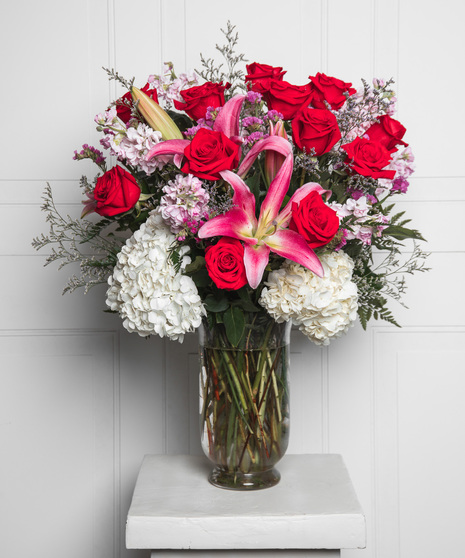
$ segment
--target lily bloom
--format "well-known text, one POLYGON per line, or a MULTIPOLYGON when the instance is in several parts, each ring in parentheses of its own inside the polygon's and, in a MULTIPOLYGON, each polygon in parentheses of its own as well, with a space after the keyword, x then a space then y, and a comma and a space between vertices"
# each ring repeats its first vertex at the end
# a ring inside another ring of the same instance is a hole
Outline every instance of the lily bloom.
MULTIPOLYGON (((214 132, 222 132, 230 139, 239 145, 242 141, 239 135, 239 118, 242 105, 246 95, 238 95, 227 101, 215 120, 213 127, 214 132)), ((180 169, 184 153, 185 148, 190 145, 191 141, 184 139, 171 139, 161 142, 153 147, 145 158, 149 160, 154 157, 164 155, 173 155, 175 165, 180 169)))
POLYGON ((320 277, 324 274, 321 262, 302 236, 288 227, 292 214, 292 203, 297 203, 312 191, 316 191, 322 194, 331 195, 316 183, 307 183, 296 191, 282 211, 280 209, 285 196, 288 190, 292 174, 293 164, 292 148, 289 142, 280 136, 272 136, 256 143, 244 159, 237 174, 226 170, 220 173, 221 177, 232 186, 234 191, 233 200, 234 207, 226 213, 215 217, 204 224, 198 231, 199 238, 207 238, 217 236, 226 236, 238 239, 244 243, 244 261, 247 279, 250 286, 255 289, 262 279, 271 251, 293 261, 309 269, 320 277), (284 162, 271 183, 266 196, 260 208, 260 213, 257 220, 255 197, 242 179, 260 153, 266 150, 272 150, 284 155, 284 162))
MULTIPOLYGON (((267 182, 267 186, 271 183, 273 179, 276 175, 284 160, 284 156, 273 151, 268 151, 265 155, 265 163, 264 165, 265 175, 267 182)), ((269 136, 280 136, 287 140, 287 135, 285 130, 283 121, 279 120, 278 122, 274 124, 271 121, 269 124, 269 136)))

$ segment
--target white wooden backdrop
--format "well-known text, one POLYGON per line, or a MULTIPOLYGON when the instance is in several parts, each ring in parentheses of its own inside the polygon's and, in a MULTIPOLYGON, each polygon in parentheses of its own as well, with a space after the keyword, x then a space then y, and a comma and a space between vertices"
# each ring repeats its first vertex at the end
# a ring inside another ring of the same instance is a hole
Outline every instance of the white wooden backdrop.
POLYGON ((39 205, 46 180, 51 183, 61 210, 78 216, 81 208, 77 180, 92 168, 71 158, 84 142, 98 144, 93 119, 118 92, 100 67, 112 67, 143 85, 149 73, 159 73, 163 61, 172 60, 179 72, 199 66, 199 52, 212 55, 228 18, 238 27, 241 49, 249 59, 287 68, 289 82, 302 83, 317 70, 359 84, 360 78, 395 77, 399 100, 398 118, 406 125, 417 163, 417 174, 402 205, 429 241, 431 273, 412 277, 406 301, 411 309, 394 308, 403 330, 377 322, 365 333, 358 326, 328 349, 320 349, 294 334, 292 368, 292 436, 290 452, 334 452, 343 454, 367 517, 368 549, 343 552, 343 558, 451 558, 463 556, 465 433, 465 353, 463 215, 465 211, 463 25, 465 13, 461 0, 290 0, 236 1, 192 0, 40 0, 1 1, 0 264, 0 555, 10 558, 108 558, 147 557, 147 553, 124 549, 124 522, 139 465, 144 453, 198 453, 196 406, 196 338, 192 334, 182 346, 155 338, 148 341, 124 332, 117 318, 104 313, 104 287, 88 294, 60 295, 68 273, 43 267, 45 254, 32 251, 30 238, 47 230, 39 205))

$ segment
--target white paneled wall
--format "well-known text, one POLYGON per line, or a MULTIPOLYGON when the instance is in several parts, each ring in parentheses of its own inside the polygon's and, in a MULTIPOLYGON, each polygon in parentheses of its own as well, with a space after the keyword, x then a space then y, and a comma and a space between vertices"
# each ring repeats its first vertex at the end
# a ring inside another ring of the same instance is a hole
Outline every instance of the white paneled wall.
POLYGON ((31 238, 47 230, 39 199, 47 181, 52 185, 59 209, 76 217, 80 212, 79 176, 94 172, 88 164, 71 160, 83 143, 99 143, 93 120, 121 90, 108 80, 101 66, 112 67, 141 86, 170 59, 179 72, 200 67, 199 52, 212 57, 228 18, 238 27, 241 51, 252 61, 284 66, 289 81, 301 85, 318 70, 359 85, 361 78, 394 77, 398 94, 398 117, 407 127, 407 138, 416 156, 417 174, 400 205, 429 241, 431 273, 411 277, 405 300, 410 309, 392 306, 404 329, 376 322, 365 332, 358 326, 328 349, 318 348, 294 331, 292 350, 292 433, 290 453, 334 452, 343 454, 367 517, 368 549, 343 552, 343 558, 429 558, 462 556, 464 481, 465 302, 462 295, 465 261, 462 238, 465 192, 462 93, 465 89, 463 23, 465 12, 461 0, 440 3, 422 0, 239 0, 229 3, 210 0, 89 0, 78 3, 60 0, 5 0, 0 7, 2 133, 0 137, 0 298, 0 555, 10 558, 90 558, 147 557, 147 553, 124 549, 124 523, 139 464, 145 453, 198 453, 196 337, 191 334, 182 345, 126 334, 117 318, 103 312, 105 287, 61 297, 61 290, 71 271, 42 267, 46 255, 31 249, 31 238))

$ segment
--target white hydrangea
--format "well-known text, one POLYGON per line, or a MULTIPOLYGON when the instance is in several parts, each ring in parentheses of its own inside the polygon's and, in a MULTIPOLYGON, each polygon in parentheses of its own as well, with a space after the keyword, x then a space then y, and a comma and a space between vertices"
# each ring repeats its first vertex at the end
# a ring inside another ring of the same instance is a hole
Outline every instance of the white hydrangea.
POLYGON ((144 224, 126 243, 118 255, 118 261, 108 282, 110 286, 107 292, 107 304, 111 310, 119 312, 125 328, 130 332, 136 332, 143 337, 155 334, 182 342, 185 333, 192 331, 199 327, 205 311, 195 284, 191 278, 181 273, 191 260, 186 254, 188 247, 181 247, 180 254, 182 259, 179 272, 176 270, 169 256, 169 251, 176 238, 164 223, 162 217, 156 213, 152 213, 144 224))
POLYGON ((280 269, 270 273, 263 289, 259 302, 277 322, 292 321, 310 340, 319 345, 328 345, 331 339, 342 336, 353 324, 357 316, 357 287, 352 281, 353 261, 348 255, 341 251, 324 254, 320 257, 324 270, 324 277, 320 278, 312 272, 296 263, 286 260, 280 269))

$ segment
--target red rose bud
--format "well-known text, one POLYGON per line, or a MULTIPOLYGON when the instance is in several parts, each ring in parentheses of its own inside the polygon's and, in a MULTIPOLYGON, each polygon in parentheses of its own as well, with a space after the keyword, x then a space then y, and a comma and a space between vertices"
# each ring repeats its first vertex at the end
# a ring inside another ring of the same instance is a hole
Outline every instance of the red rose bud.
POLYGON ((292 125, 293 139, 296 146, 302 151, 309 153, 313 150, 313 155, 319 156, 330 151, 335 144, 341 139, 341 135, 336 118, 329 110, 323 109, 314 109, 305 107, 298 112, 292 121, 292 125))
MULTIPOLYGON (((265 174, 268 186, 269 186, 284 162, 285 156, 273 150, 265 150, 265 174)), ((279 136, 287 140, 288 138, 282 121, 279 121, 275 124, 269 122, 269 136, 279 136)))
MULTIPOLYGON (((102 216, 108 217, 127 212, 135 206, 139 199, 141 191, 135 179, 130 173, 118 166, 117 165, 98 178, 93 194, 93 211, 102 216)), ((90 202, 87 202, 88 207, 90 202)))
POLYGON ((312 106, 316 108, 323 109, 327 108, 325 101, 330 105, 333 110, 337 110, 342 107, 346 100, 345 92, 349 95, 356 93, 356 89, 352 88, 352 83, 346 83, 336 78, 328 76, 322 73, 317 73, 314 77, 310 76, 312 93, 312 106))
POLYGON ((340 146, 345 150, 347 154, 345 161, 353 171, 363 176, 371 177, 375 179, 382 178, 393 179, 395 175, 395 170, 382 170, 391 162, 391 153, 381 143, 358 137, 353 142, 340 146))
POLYGON ((151 98, 147 96, 144 92, 132 86, 131 93, 134 101, 138 101, 138 109, 149 126, 153 129, 160 132, 164 140, 177 139, 184 139, 181 132, 169 115, 151 98))
POLYGON ((220 172, 224 170, 232 170, 236 168, 239 161, 240 151, 240 147, 230 139, 222 132, 201 128, 197 132, 190 143, 184 150, 185 163, 181 169, 182 173, 191 174, 205 180, 218 180, 220 177, 220 172))
POLYGON ((284 120, 291 120, 301 108, 308 105, 311 99, 312 93, 310 85, 296 86, 284 81, 274 80, 269 81, 266 91, 260 92, 263 94, 269 110, 276 110, 282 114, 284 120))
POLYGON ((205 257, 207 271, 210 277, 218 288, 228 290, 237 290, 247 284, 244 261, 244 248, 239 240, 227 237, 223 237, 214 245, 206 248, 205 257))
POLYGON ((326 205, 322 199, 320 193, 313 191, 304 198, 298 203, 293 204, 291 221, 288 228, 299 233, 307 242, 310 248, 314 249, 326 245, 333 239, 337 232, 339 227, 339 219, 335 211, 326 205))
POLYGON ((224 106, 225 102, 224 95, 224 91, 230 84, 223 86, 222 82, 218 83, 207 82, 200 86, 196 86, 179 91, 185 102, 174 101, 175 109, 185 111, 191 119, 197 121, 201 118, 205 118, 208 107, 218 108, 224 106))
POLYGON ((402 139, 407 129, 398 121, 392 118, 388 115, 383 115, 378 118, 379 122, 374 124, 365 132, 368 139, 379 142, 389 151, 395 150, 397 145, 409 146, 402 139))
POLYGON ((247 74, 244 81, 249 82, 249 86, 252 91, 261 93, 269 88, 269 81, 272 79, 282 81, 285 72, 282 67, 273 67, 269 65, 256 63, 255 62, 246 66, 247 74))

